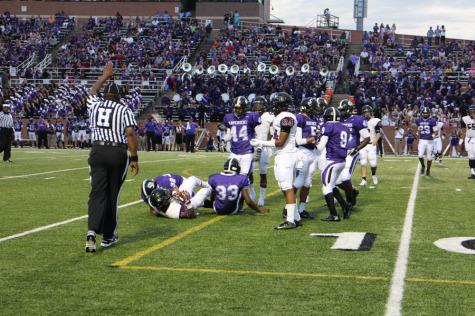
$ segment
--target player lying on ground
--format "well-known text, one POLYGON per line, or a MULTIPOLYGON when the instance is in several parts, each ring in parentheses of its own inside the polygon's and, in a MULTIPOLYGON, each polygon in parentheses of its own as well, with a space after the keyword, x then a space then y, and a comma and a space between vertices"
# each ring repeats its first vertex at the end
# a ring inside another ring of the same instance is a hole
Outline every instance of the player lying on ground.
MULTIPOLYGON (((174 219, 185 218, 193 218, 197 215, 196 210, 200 207, 205 206, 206 199, 211 193, 211 188, 207 182, 203 181, 196 177, 192 176, 191 177, 184 179, 180 186, 166 188, 157 186, 157 187, 153 189, 147 199, 147 203, 150 208, 150 212, 156 215, 174 219), (197 186, 202 188, 195 194, 194 190, 197 186)), ((153 183, 149 182, 144 185, 148 190, 153 187, 153 183)), ((210 207, 209 203, 206 203, 206 207, 210 207)))
POLYGON ((258 207, 251 198, 248 191, 249 183, 247 175, 240 174, 240 168, 239 161, 235 158, 229 158, 224 165, 224 172, 215 174, 209 176, 208 182, 212 189, 211 198, 215 212, 220 215, 228 215, 235 214, 242 211, 243 199, 249 207, 259 213, 268 213, 270 209, 258 207))

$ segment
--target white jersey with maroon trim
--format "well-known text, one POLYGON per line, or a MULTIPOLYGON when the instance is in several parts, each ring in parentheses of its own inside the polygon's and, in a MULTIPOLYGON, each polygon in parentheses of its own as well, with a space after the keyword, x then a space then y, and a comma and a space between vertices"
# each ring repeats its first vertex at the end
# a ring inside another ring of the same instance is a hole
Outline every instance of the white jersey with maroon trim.
POLYGON ((271 126, 274 120, 275 116, 268 112, 266 112, 261 115, 260 119, 260 123, 255 129, 256 135, 256 139, 264 141, 267 141, 269 133, 272 135, 271 131, 271 126))
POLYGON ((297 121, 295 115, 289 112, 282 112, 274 118, 273 124, 274 132, 274 139, 278 139, 279 136, 282 130, 290 129, 288 137, 286 141, 282 147, 276 147, 276 155, 283 153, 296 153, 298 150, 296 146, 296 141, 297 121))
POLYGON ((469 115, 462 117, 462 128, 466 128, 466 138, 475 138, 475 119, 472 119, 469 115))

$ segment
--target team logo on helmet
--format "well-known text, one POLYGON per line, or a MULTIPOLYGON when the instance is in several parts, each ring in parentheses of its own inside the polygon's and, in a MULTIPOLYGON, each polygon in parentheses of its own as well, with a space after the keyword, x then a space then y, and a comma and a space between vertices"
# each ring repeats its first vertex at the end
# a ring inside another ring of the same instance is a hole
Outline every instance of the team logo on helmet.
POLYGON ((326 109, 325 110, 323 116, 325 122, 335 122, 340 121, 340 111, 334 107, 330 107, 326 109))
POLYGON ((291 107, 293 103, 293 99, 292 98, 288 93, 284 92, 277 92, 279 93, 275 93, 270 102, 271 104, 272 109, 275 114, 278 114, 284 111, 286 111, 291 107))
POLYGON ((170 204, 171 198, 171 194, 170 190, 158 187, 159 188, 154 189, 150 195, 148 199, 148 204, 153 208, 160 211, 165 212, 170 204))
POLYGON ((239 161, 235 158, 228 158, 224 164, 224 172, 227 173, 234 173, 239 174, 240 172, 240 166, 239 161))

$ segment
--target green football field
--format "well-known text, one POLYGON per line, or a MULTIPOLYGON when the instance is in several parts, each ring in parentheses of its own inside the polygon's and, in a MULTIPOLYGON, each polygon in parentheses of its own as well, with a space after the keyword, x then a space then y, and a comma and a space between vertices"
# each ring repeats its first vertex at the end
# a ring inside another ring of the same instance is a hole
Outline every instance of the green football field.
MULTIPOLYGON (((320 222, 327 212, 321 193, 319 175, 315 176, 308 211, 316 215, 317 219, 305 222, 304 226, 290 231, 277 231, 272 228, 282 221, 281 212, 284 202, 273 177, 273 169, 269 168, 268 206, 272 209, 269 215, 259 215, 248 209, 240 215, 219 218, 209 210, 202 209, 198 218, 190 220, 173 220, 154 217, 148 213, 148 207, 139 201, 141 180, 165 173, 176 173, 185 176, 193 175, 203 178, 221 170, 226 155, 218 153, 140 153, 140 174, 135 177, 129 175, 121 190, 119 225, 120 243, 113 248, 86 255, 84 248, 89 183, 86 151, 21 149, 13 151, 14 164, 0 164, 0 315, 139 314, 164 315, 384 315, 391 289, 402 296, 402 314, 407 315, 475 315, 475 257, 470 250, 474 244, 464 243, 467 254, 452 252, 435 247, 434 242, 440 239, 458 237, 475 240, 475 182, 468 179, 468 162, 461 159, 446 159, 442 166, 433 166, 432 177, 421 176, 413 194, 417 192, 412 225, 406 227, 410 233, 409 255, 401 288, 392 287, 398 253, 417 167, 417 159, 388 157, 379 161, 379 186, 361 188, 358 206, 351 219, 335 223, 320 222), (311 233, 332 234, 347 232, 373 233, 376 237, 368 251, 347 251, 332 249, 338 239, 314 237, 311 233)), ((354 183, 359 184, 359 166, 354 176, 354 183)))

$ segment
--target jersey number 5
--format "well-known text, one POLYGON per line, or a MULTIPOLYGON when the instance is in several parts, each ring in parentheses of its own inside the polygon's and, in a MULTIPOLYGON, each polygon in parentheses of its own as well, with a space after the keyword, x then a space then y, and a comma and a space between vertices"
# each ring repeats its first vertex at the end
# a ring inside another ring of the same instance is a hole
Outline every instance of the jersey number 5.
POLYGON ((96 124, 97 127, 108 128, 110 128, 112 124, 111 119, 111 114, 113 109, 105 108, 98 108, 98 112, 96 124))

